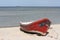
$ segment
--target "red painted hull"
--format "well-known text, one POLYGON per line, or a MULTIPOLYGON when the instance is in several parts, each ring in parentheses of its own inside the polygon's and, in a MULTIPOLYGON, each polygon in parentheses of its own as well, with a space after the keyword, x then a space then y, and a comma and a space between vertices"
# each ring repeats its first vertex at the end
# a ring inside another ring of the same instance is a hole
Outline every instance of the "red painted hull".
POLYGON ((38 20, 27 25, 21 24, 20 23, 20 28, 25 31, 30 32, 34 32, 39 33, 43 35, 46 35, 47 32, 50 27, 51 21, 49 19, 45 18, 44 19, 38 20))

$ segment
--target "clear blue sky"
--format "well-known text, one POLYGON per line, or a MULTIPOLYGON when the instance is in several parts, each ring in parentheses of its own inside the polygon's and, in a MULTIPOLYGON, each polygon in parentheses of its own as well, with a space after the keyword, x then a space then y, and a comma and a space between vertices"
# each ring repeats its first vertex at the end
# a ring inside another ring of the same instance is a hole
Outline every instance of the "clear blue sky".
POLYGON ((0 6, 60 6, 60 0, 0 0, 0 6))

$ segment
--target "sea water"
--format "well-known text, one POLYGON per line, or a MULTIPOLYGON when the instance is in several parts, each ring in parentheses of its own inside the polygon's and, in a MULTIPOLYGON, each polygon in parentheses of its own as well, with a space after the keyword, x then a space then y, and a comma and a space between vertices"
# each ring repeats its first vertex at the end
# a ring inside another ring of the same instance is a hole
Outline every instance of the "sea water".
POLYGON ((3 7, 1 8, 0 9, 0 27, 5 26, 19 26, 19 24, 22 20, 23 22, 32 21, 44 18, 49 18, 52 22, 52 24, 60 24, 60 7, 21 7, 23 8, 19 7, 14 7, 16 8, 12 7, 4 7, 6 8, 3 7))

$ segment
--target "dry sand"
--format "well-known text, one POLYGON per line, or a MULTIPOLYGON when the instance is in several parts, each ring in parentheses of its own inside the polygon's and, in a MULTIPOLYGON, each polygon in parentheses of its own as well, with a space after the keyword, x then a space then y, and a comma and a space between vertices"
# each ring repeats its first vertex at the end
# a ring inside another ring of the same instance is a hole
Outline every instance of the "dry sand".
POLYGON ((54 24, 56 25, 52 25, 50 26, 54 28, 49 30, 49 34, 46 36, 38 36, 35 34, 28 34, 23 32, 19 30, 19 27, 15 27, 7 28, 0 28, 0 40, 60 40, 60 24, 54 24))

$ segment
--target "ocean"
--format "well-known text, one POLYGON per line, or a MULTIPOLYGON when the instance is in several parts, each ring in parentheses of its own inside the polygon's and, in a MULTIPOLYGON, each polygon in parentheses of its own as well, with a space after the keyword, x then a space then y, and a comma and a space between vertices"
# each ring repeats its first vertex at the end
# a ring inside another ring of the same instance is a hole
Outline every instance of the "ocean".
POLYGON ((28 21, 32 21, 44 18, 49 18, 51 20, 52 24, 60 24, 60 7, 0 7, 0 27, 7 26, 19 26, 20 21, 27 22, 28 21))

